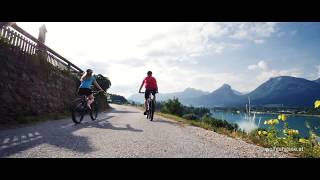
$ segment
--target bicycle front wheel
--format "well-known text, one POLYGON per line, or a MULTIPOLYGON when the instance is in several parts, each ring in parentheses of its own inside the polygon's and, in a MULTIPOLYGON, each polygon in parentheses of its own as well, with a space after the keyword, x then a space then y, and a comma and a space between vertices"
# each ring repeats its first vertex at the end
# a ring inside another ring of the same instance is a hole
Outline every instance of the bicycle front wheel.
POLYGON ((77 124, 81 123, 81 122, 83 119, 85 113, 85 109, 82 104, 83 103, 80 103, 76 105, 72 110, 72 119, 75 124, 77 124))
POLYGON ((93 107, 91 107, 92 109, 90 112, 90 116, 92 120, 96 120, 98 115, 98 106, 94 101, 94 104, 93 102, 91 106, 93 107))

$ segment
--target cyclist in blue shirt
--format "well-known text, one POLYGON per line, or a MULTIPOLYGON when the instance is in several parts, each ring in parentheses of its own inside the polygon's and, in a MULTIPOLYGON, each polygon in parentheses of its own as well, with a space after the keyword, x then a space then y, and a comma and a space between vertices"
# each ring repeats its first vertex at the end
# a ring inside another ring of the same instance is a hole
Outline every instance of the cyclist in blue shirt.
POLYGON ((78 92, 79 95, 86 95, 88 99, 87 107, 91 110, 91 106, 90 106, 94 101, 94 97, 91 88, 92 83, 99 89, 101 90, 99 91, 103 91, 105 92, 100 86, 97 82, 95 77, 93 75, 93 71, 91 69, 87 69, 87 70, 83 75, 80 80, 81 82, 78 92))

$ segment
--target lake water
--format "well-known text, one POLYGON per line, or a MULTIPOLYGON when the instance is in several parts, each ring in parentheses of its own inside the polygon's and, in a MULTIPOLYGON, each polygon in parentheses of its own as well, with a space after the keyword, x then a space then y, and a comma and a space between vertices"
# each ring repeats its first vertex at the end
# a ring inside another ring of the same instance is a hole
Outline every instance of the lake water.
MULTIPOLYGON (((297 129, 303 137, 308 136, 309 136, 309 128, 308 130, 306 123, 307 125, 308 123, 311 128, 316 128, 315 131, 317 135, 320 135, 320 117, 305 116, 293 115, 289 115, 287 121, 285 122, 288 122, 289 128, 293 129, 297 129)), ((240 113, 224 112, 217 111, 215 112, 211 112, 213 117, 217 118, 218 119, 222 119, 232 123, 238 124, 241 128, 244 124, 248 124, 248 120, 245 120, 245 115, 244 113, 240 113)), ((254 119, 256 126, 262 128, 266 128, 266 129, 271 126, 265 125, 264 126, 264 121, 267 120, 271 119, 275 119, 279 116, 275 114, 256 114, 255 121, 254 119), (259 125, 259 121, 260 119, 260 123, 259 125)), ((284 125, 284 121, 280 121, 280 122, 277 126, 276 124, 277 129, 282 130, 284 125)))

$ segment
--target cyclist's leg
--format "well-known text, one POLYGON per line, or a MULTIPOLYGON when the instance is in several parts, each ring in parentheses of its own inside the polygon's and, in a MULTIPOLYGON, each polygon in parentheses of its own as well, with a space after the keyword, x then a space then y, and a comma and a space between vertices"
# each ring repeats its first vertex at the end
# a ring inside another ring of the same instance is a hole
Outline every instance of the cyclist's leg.
POLYGON ((155 111, 156 97, 156 91, 152 91, 153 99, 153 103, 152 101, 153 105, 153 111, 155 111))
POLYGON ((156 92, 154 90, 152 93, 154 97, 154 102, 156 102, 156 94, 155 96, 156 92))
POLYGON ((87 103, 89 108, 91 109, 91 105, 94 101, 94 97, 93 94, 92 94, 88 96, 88 103, 87 103))
POLYGON ((147 110, 147 100, 145 98, 144 102, 144 106, 146 112, 147 110))
POLYGON ((144 114, 146 114, 148 105, 146 104, 148 103, 147 100, 149 97, 150 91, 149 90, 145 90, 145 102, 144 100, 145 104, 144 102, 145 107, 145 111, 144 114))
POLYGON ((87 98, 88 94, 88 91, 87 93, 86 89, 79 88, 78 93, 79 97, 80 96, 79 100, 80 98, 81 102, 88 102, 88 96, 87 98))
POLYGON ((87 104, 88 108, 91 109, 91 105, 94 101, 94 97, 92 92, 91 89, 87 89, 87 95, 88 99, 87 104))

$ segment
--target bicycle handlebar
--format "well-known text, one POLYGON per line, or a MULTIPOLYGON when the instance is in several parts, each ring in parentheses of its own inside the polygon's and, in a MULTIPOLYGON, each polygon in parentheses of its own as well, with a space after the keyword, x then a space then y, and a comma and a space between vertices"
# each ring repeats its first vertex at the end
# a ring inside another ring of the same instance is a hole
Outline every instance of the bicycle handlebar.
MULTIPOLYGON (((144 92, 138 92, 141 94, 146 93, 144 92)), ((155 92, 158 93, 160 92, 155 92)))
POLYGON ((102 93, 106 94, 106 91, 101 90, 99 91, 92 91, 93 94, 99 94, 100 92, 104 92, 102 93))

